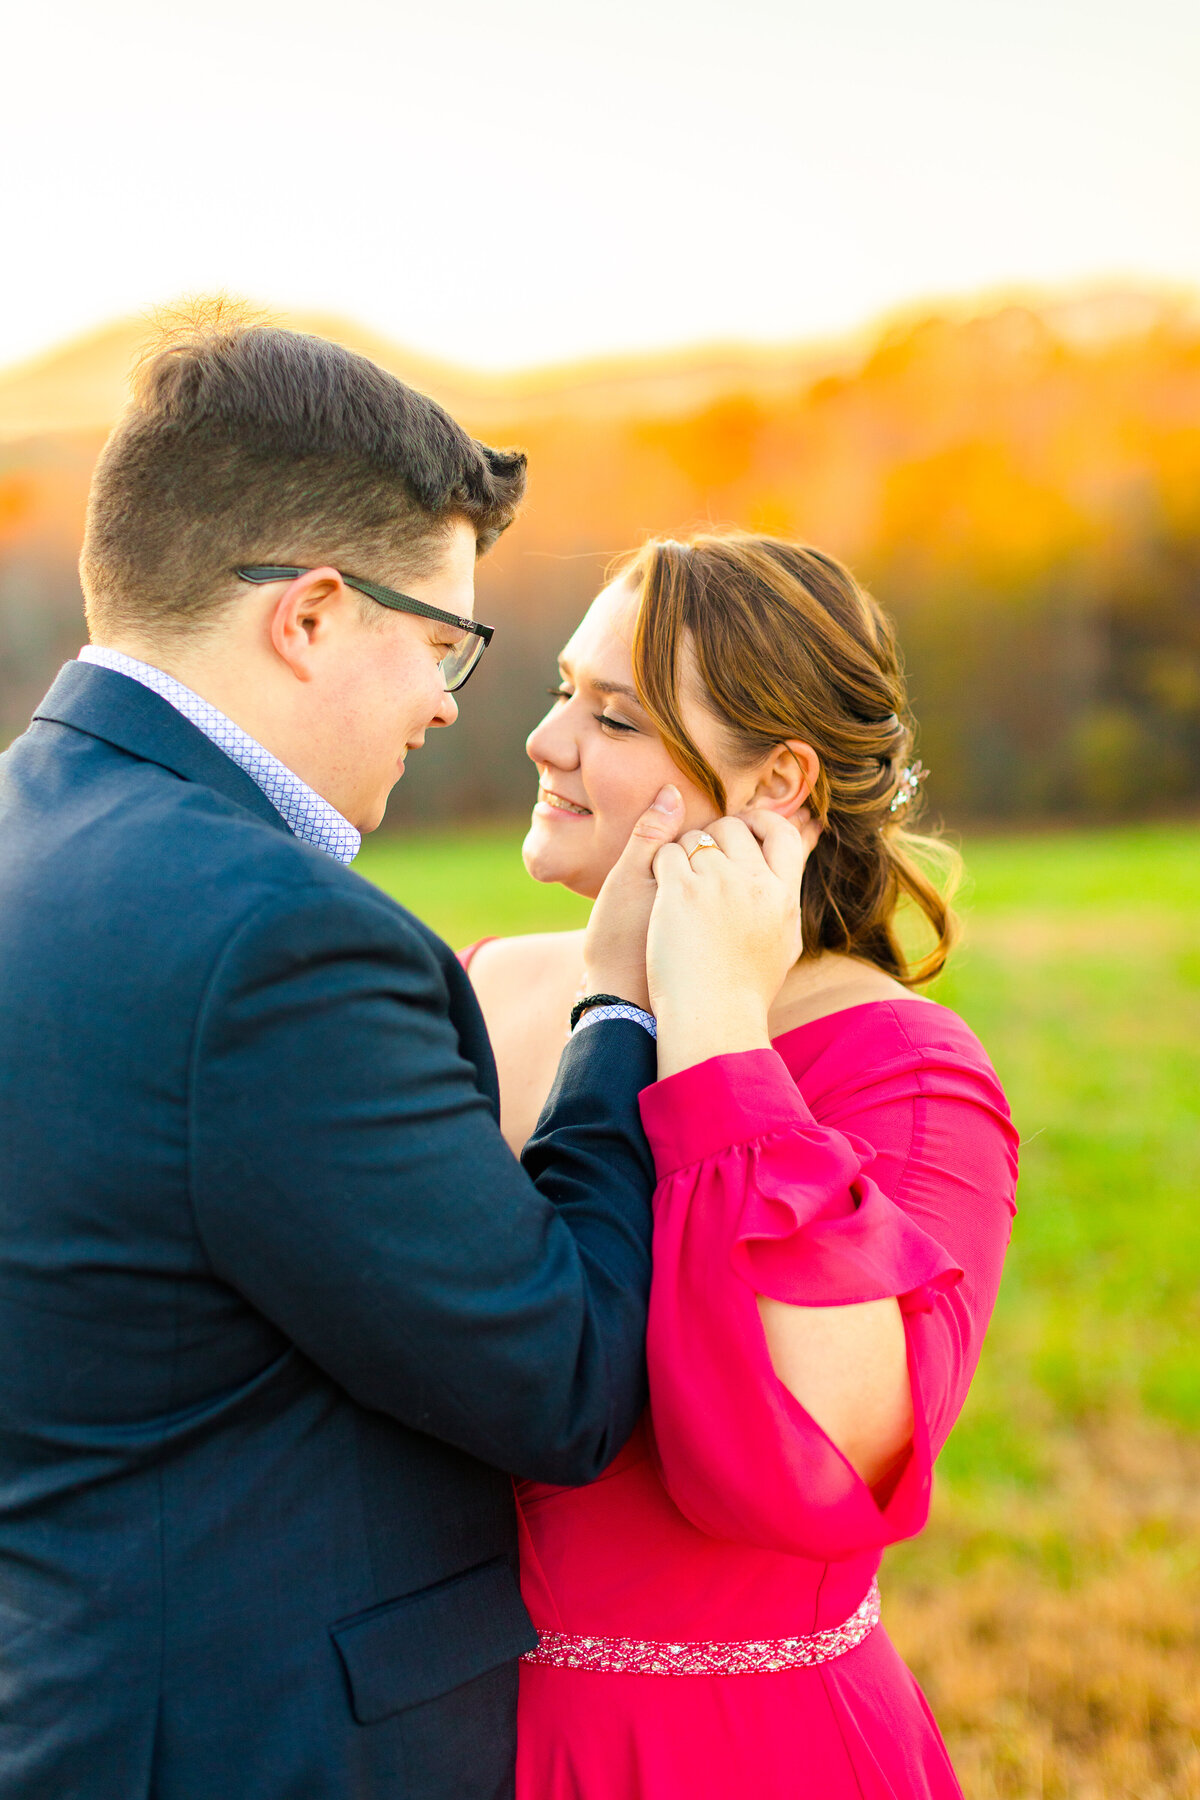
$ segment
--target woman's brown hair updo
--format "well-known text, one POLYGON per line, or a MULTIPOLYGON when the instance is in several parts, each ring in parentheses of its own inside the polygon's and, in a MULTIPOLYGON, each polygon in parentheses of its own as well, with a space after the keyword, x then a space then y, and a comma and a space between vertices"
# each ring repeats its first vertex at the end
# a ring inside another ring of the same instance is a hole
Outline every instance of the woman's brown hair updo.
POLYGON ((909 986, 928 981, 942 969, 957 933, 948 901, 916 860, 957 861, 938 841, 916 837, 906 828, 920 801, 919 791, 899 811, 892 810, 912 755, 913 731, 893 629, 876 603, 838 562, 812 548, 747 533, 708 533, 686 541, 652 540, 621 566, 620 573, 639 598, 632 654, 636 686, 677 766, 709 795, 718 814, 726 812, 726 789, 685 729, 680 705, 689 649, 702 700, 723 728, 734 766, 750 768, 778 744, 794 738, 813 747, 821 769, 808 803, 825 828, 806 867, 802 895, 805 956, 832 950, 867 961, 909 986), (896 934, 897 907, 907 897, 934 933, 933 947, 914 961, 896 934))

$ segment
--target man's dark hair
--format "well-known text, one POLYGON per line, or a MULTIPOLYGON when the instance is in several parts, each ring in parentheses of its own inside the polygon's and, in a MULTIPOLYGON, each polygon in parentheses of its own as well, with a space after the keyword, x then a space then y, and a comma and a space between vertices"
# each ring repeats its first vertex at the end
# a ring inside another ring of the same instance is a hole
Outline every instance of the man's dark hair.
POLYGON ((136 372, 133 400, 101 452, 92 482, 80 569, 92 635, 101 638, 125 630, 157 638, 197 629, 217 618, 238 592, 235 567, 256 564, 329 565, 395 584, 435 569, 455 520, 466 520, 475 530, 478 553, 488 550, 515 515, 525 485, 525 456, 478 443, 436 404, 369 360, 325 339, 233 318, 221 307, 165 334, 136 372))

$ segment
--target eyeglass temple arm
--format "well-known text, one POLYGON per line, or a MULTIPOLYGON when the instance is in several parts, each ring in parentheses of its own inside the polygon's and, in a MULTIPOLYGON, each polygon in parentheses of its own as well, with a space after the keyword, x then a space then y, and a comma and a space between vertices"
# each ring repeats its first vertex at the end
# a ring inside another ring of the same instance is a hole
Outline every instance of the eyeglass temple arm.
MULTIPOLYGON (((349 576, 339 571, 345 584, 392 609, 410 613, 442 623, 454 623, 489 642, 495 629, 431 606, 417 599, 360 578, 349 576)), ((241 579, 260 584, 281 579, 291 579, 305 573, 304 569, 273 565, 240 567, 235 571, 241 579)))

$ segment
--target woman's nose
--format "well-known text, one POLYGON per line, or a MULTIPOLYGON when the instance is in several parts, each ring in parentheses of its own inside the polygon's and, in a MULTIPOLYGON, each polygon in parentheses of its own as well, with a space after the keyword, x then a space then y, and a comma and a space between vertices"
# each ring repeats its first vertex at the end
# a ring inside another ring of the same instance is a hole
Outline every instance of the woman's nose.
POLYGON ((551 764, 557 768, 572 769, 578 765, 578 750, 573 731, 564 717, 562 707, 555 706, 530 734, 526 741, 526 753, 534 763, 551 764))

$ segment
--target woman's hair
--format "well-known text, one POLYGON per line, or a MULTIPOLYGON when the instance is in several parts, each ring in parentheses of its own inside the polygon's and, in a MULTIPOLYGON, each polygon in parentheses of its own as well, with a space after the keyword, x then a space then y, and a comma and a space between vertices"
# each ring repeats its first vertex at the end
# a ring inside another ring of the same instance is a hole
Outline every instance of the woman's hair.
POLYGON ((814 749, 821 767, 808 803, 824 828, 806 868, 801 896, 805 955, 834 950, 868 961, 909 986, 928 981, 942 969, 957 932, 947 899, 916 860, 941 862, 951 888, 959 858, 938 840, 918 837, 905 828, 920 801, 918 781, 908 776, 914 735, 894 631, 875 601, 838 562, 814 549, 764 536, 733 532, 697 534, 686 542, 651 540, 618 568, 639 599, 632 654, 638 693, 677 765, 708 794, 719 813, 726 810, 725 786, 687 733, 679 703, 691 665, 699 679, 701 699, 724 730, 727 753, 736 767, 751 767, 782 741, 799 739, 814 749), (933 929, 934 947, 914 960, 895 931, 901 901, 910 901, 933 929))

